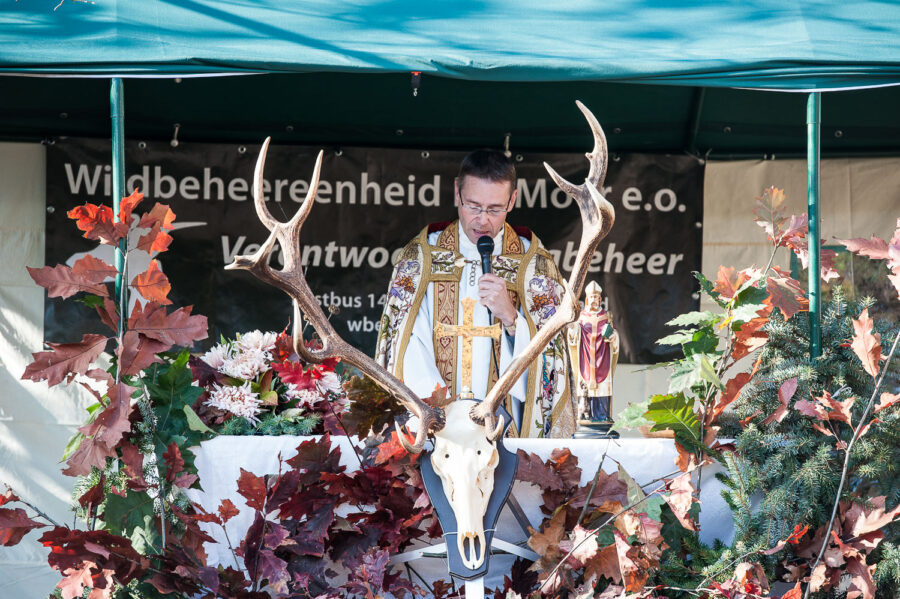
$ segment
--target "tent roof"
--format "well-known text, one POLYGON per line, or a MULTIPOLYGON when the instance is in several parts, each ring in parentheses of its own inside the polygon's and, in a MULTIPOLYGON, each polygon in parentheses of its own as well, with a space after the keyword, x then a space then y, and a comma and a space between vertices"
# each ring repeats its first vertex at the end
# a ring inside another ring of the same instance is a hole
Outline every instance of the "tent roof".
POLYGON ((77 0, 43 0, 11 3, 0 15, 0 72, 83 75, 170 75, 316 71, 389 72, 417 71, 454 78, 487 81, 571 81, 582 80, 799 90, 845 88, 897 84, 900 77, 900 5, 881 1, 752 1, 570 0, 564 3, 545 0, 315 0, 300 2, 281 0, 77 0))

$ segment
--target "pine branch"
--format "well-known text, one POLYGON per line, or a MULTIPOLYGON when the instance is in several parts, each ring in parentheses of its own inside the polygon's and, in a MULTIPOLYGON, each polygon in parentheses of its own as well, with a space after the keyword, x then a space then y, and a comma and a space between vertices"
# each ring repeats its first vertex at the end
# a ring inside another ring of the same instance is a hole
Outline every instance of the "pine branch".
MULTIPOLYGON (((821 547, 810 571, 814 572, 820 562, 829 542, 844 486, 848 473, 852 447, 860 436, 861 432, 872 409, 879 390, 889 369, 894 354, 900 339, 900 332, 898 332, 890 351, 885 361, 881 374, 875 386, 861 418, 847 447, 841 476, 832 509, 831 515, 821 547)), ((803 599, 808 599, 811 588, 811 581, 804 591, 803 599)))

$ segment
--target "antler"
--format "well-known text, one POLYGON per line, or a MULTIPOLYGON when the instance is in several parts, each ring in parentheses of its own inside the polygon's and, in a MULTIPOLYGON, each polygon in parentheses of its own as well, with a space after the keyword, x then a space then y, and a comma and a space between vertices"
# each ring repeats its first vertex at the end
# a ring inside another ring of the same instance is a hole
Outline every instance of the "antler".
POLYGON ((408 451, 417 453, 421 451, 429 433, 442 429, 445 423, 443 410, 427 405, 399 380, 369 357, 340 338, 335 331, 316 300, 305 278, 301 261, 300 231, 313 206, 320 175, 323 152, 319 152, 307 195, 301 207, 290 221, 283 223, 272 217, 263 198, 262 174, 271 137, 267 138, 262 146, 254 173, 253 190, 254 203, 258 217, 270 232, 268 238, 253 255, 236 255, 233 262, 224 268, 248 270, 261 280, 282 290, 291 297, 294 309, 293 342, 295 351, 305 360, 312 363, 320 363, 329 358, 338 357, 355 366, 386 390, 419 419, 420 423, 415 442, 411 446, 397 425, 399 440, 408 451), (309 350, 304 343, 302 318, 304 314, 322 341, 321 349, 309 350), (277 241, 285 258, 282 270, 273 269, 268 261, 277 241))
POLYGON ((585 154, 590 162, 589 173, 584 183, 577 186, 561 177, 546 161, 544 166, 558 187, 575 198, 581 214, 583 227, 579 248, 571 274, 565 286, 564 296, 554 314, 535 335, 522 353, 515 358, 487 395, 485 400, 471 409, 470 416, 477 422, 483 422, 488 436, 492 440, 496 440, 502 432, 502 423, 497 423, 496 408, 517 380, 544 348, 563 328, 576 319, 579 305, 578 298, 581 294, 591 258, 598 244, 611 231, 615 218, 615 209, 603 196, 600 191, 607 170, 608 156, 605 134, 596 118, 579 100, 575 102, 585 116, 593 134, 595 142, 592 152, 585 154))

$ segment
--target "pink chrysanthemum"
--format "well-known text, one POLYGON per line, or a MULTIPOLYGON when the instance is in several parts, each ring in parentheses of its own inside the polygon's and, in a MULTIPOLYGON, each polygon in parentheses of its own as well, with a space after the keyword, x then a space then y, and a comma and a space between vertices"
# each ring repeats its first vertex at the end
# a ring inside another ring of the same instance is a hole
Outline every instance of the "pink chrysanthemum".
POLYGON ((261 411, 259 395, 251 391, 250 383, 246 382, 240 386, 221 386, 215 383, 209 398, 205 403, 210 406, 224 410, 245 418, 255 423, 259 421, 256 416, 261 411))

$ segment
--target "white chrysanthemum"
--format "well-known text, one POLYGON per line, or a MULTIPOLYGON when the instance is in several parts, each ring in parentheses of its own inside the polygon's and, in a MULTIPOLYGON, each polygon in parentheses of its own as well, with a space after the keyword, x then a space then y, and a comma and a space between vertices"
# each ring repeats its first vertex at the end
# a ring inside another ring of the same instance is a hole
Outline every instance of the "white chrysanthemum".
POLYGON ((226 344, 216 344, 200 358, 210 366, 217 369, 221 367, 225 360, 230 358, 232 351, 226 344))
POLYGON ((343 390, 341 383, 340 377, 334 372, 329 371, 324 373, 321 378, 316 381, 318 387, 321 392, 326 394, 329 393, 341 394, 343 390))
POLYGON ((271 355, 267 352, 257 349, 249 349, 238 353, 232 357, 225 359, 219 369, 223 373, 229 376, 246 380, 251 380, 258 376, 259 374, 268 370, 271 359, 271 355))
POLYGON ((271 352, 275 347, 277 338, 277 334, 273 332, 262 332, 258 330, 254 330, 249 332, 244 333, 239 337, 238 342, 239 347, 244 350, 258 350, 266 352, 271 352))
POLYGON ((296 385, 292 383, 287 383, 287 390, 284 395, 291 400, 298 399, 297 408, 310 408, 322 398, 321 394, 317 390, 307 389, 298 389, 296 385))
POLYGON ((257 414, 261 411, 259 398, 258 394, 251 391, 250 383, 246 382, 240 386, 221 386, 215 382, 209 399, 205 403, 210 406, 228 411, 238 416, 244 417, 254 423, 258 422, 257 414))

